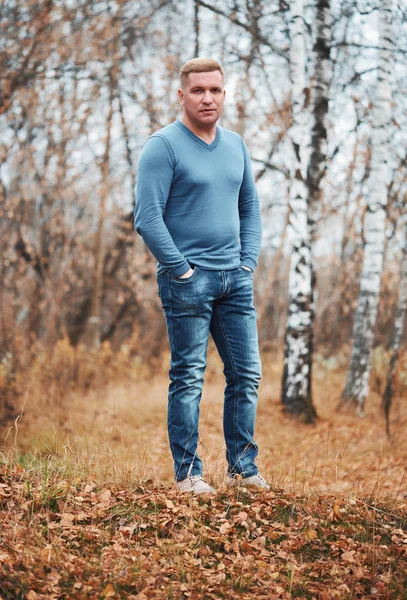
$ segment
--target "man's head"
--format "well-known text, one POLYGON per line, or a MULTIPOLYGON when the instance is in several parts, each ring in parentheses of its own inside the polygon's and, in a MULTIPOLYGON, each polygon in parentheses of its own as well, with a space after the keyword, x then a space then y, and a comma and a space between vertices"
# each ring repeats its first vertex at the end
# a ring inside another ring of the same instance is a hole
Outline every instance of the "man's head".
POLYGON ((181 88, 185 89, 188 83, 188 78, 191 73, 198 73, 219 71, 222 77, 222 84, 223 82, 224 74, 224 70, 220 64, 213 60, 208 58, 203 57, 201 58, 195 58, 186 62, 182 67, 180 71, 180 80, 181 88))
POLYGON ((180 76, 181 86, 178 92, 178 96, 183 108, 183 118, 190 124, 199 128, 212 128, 222 113, 225 94, 223 84, 224 72, 222 66, 214 60, 206 58, 197 58, 191 60, 184 64, 180 71, 180 76))

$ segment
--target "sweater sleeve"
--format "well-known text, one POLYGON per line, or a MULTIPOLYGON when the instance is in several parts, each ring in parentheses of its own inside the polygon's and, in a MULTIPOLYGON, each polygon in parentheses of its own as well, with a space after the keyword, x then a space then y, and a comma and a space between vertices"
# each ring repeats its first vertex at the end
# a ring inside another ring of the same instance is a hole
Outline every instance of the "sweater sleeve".
POLYGON ((259 200, 252 172, 249 153, 245 144, 242 139, 244 158, 244 173, 239 194, 240 239, 241 249, 241 264, 249 267, 254 270, 257 265, 261 247, 262 227, 259 200))
POLYGON ((166 142, 162 137, 154 135, 146 142, 138 164, 136 188, 136 201, 134 227, 158 262, 169 270, 175 278, 187 272, 190 267, 188 262, 176 246, 166 226, 164 219, 165 209, 173 178, 174 159, 166 142))

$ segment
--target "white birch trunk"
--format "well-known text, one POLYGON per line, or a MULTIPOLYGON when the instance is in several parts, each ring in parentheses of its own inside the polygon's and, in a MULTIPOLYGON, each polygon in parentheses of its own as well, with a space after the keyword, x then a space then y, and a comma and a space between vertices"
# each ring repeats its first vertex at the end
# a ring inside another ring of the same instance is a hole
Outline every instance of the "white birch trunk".
POLYGON ((386 430, 389 437, 390 435, 389 415, 393 396, 393 385, 394 379, 397 369, 401 342, 407 311, 407 220, 405 223, 405 236, 404 247, 402 254, 400 273, 399 293, 398 304, 394 327, 392 347, 392 356, 391 356, 386 385, 382 400, 382 407, 384 411, 386 419, 386 430))
POLYGON ((390 153, 391 101, 390 72, 392 65, 392 0, 382 0, 379 10, 379 58, 376 100, 373 110, 371 170, 369 178, 369 194, 364 222, 364 232, 365 244, 359 296, 354 325, 352 355, 346 383, 340 402, 340 407, 347 405, 354 406, 358 415, 363 417, 365 402, 369 388, 369 381, 374 333, 380 289, 380 282, 383 263, 385 236, 385 225, 387 198, 388 160, 390 153))
POLYGON ((285 347, 285 355, 282 392, 282 400, 285 412, 296 416, 309 423, 314 422, 316 418, 316 412, 312 404, 311 383, 313 327, 314 319, 314 276, 312 250, 315 233, 315 225, 320 196, 320 184, 326 161, 326 119, 328 107, 328 78, 330 31, 330 21, 329 0, 317 0, 317 31, 315 47, 315 71, 316 83, 312 91, 311 100, 312 122, 310 145, 307 121, 305 78, 305 54, 302 0, 297 0, 291 4, 292 16, 290 25, 291 31, 291 53, 290 58, 291 68, 293 124, 290 133, 295 153, 290 198, 291 217, 290 222, 293 233, 293 252, 291 260, 289 283, 289 300, 285 347))

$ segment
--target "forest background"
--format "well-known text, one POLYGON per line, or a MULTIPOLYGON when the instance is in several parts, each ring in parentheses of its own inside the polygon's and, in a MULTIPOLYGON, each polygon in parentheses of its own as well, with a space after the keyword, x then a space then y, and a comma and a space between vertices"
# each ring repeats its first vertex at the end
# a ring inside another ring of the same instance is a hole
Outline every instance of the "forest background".
MULTIPOLYGON (((161 381, 154 399, 165 413, 165 374, 168 367, 168 344, 155 278, 156 263, 133 228, 137 161, 147 136, 181 115, 176 93, 179 67, 193 55, 209 55, 220 61, 226 69, 227 106, 221 124, 240 133, 248 143, 262 207, 264 240, 254 284, 264 370, 262 411, 280 412, 275 405, 283 401, 284 414, 301 423, 315 423, 327 408, 333 425, 340 409, 363 417, 366 409, 381 425, 383 407, 388 417, 393 396, 394 434, 404 425, 402 398, 405 392, 404 316, 406 300, 405 230, 406 170, 406 76, 407 31, 405 7, 387 2, 380 9, 370 2, 267 3, 257 0, 212 5, 204 2, 82 2, 3 3, 2 7, 1 184, 0 391, 2 424, 10 440, 10 424, 20 415, 20 443, 28 450, 42 428, 34 418, 51 419, 60 435, 69 435, 69 404, 95 392, 100 410, 115 394, 106 391, 119 383, 130 405, 142 394, 130 386, 146 384, 143 399, 161 381)), ((207 379, 221 385, 221 365, 210 345, 207 379)))
MULTIPOLYGON (((302 422, 315 422, 326 406, 347 409, 362 416, 369 391, 368 408, 380 422, 381 411, 371 405, 376 394, 389 404, 396 390, 395 434, 403 422, 401 398, 406 388, 403 327, 405 304, 405 250, 406 150, 402 141, 406 131, 407 24, 405 7, 389 3, 380 10, 370 2, 270 3, 255 0, 212 5, 204 2, 78 2, 6 3, 2 5, 1 188, 0 388, 2 424, 7 428, 24 407, 27 424, 30 412, 57 419, 57 429, 69 429, 66 405, 76 392, 104 392, 110 385, 148 381, 147 388, 168 369, 168 347, 163 314, 156 291, 155 261, 132 228, 137 161, 147 136, 181 115, 176 93, 179 67, 192 56, 207 55, 219 60, 226 69, 227 105, 221 124, 240 133, 248 143, 261 202, 264 232, 263 247, 254 283, 264 370, 264 410, 283 399, 284 412, 302 422), (322 399, 318 391, 318 378, 325 388, 322 399), (311 393, 311 378, 316 378, 315 393, 311 393)), ((207 379, 220 376, 221 366, 210 346, 207 379)), ((165 389, 156 400, 165 408, 165 389)))
MULTIPOLYGON (((230 535, 224 517, 230 509, 262 557, 240 569, 232 587, 243 595, 261 587, 267 598, 276 597, 350 597, 360 588, 361 597, 392 597, 405 587, 405 539, 407 483, 405 314, 407 303, 406 203, 407 183, 407 8, 404 3, 343 0, 217 0, 40 0, 7 0, 0 5, 0 413, 2 469, 0 507, 11 512, 4 529, 0 591, 8 598, 64 597, 87 597, 83 578, 73 579, 61 556, 51 568, 55 542, 36 540, 22 563, 11 559, 13 547, 24 546, 18 527, 43 527, 43 510, 48 520, 47 537, 53 527, 76 534, 69 540, 72 563, 82 560, 76 548, 90 542, 90 530, 77 542, 81 526, 117 517, 122 537, 128 535, 128 519, 117 507, 133 487, 144 519, 138 534, 154 533, 156 549, 134 559, 140 569, 151 568, 159 553, 157 514, 162 509, 162 527, 178 531, 175 503, 183 501, 167 490, 173 476, 165 426, 169 359, 165 322, 157 293, 156 262, 132 227, 137 163, 147 136, 181 116, 176 93, 180 66, 194 56, 210 56, 225 66, 227 102, 220 124, 240 133, 248 145, 261 202, 264 236, 259 265, 255 274, 255 295, 263 369, 256 435, 260 448, 259 464, 278 498, 255 510, 258 519, 281 513, 280 524, 291 527, 298 512, 306 525, 303 541, 314 561, 317 543, 326 535, 314 524, 324 517, 345 538, 327 554, 343 553, 345 567, 326 571, 333 588, 324 596, 305 578, 294 594, 293 577, 304 577, 296 556, 282 546, 286 536, 262 535, 260 521, 252 529, 245 507, 255 502, 248 495, 212 503, 212 514, 184 500, 184 512, 197 524, 216 522, 221 536, 230 535), (362 541, 341 530, 341 502, 320 494, 352 497, 353 506, 362 501, 370 528, 372 514, 392 515, 392 564, 377 553, 373 521, 373 551, 358 559, 362 541), (270 544, 277 544, 285 571, 270 578, 270 544), (70 505, 74 488, 93 516, 70 505), (378 512, 366 499, 386 498, 391 507, 378 512), (294 505, 311 492, 324 505, 294 505), (32 576, 31 564, 46 565, 46 574, 32 576), (390 571, 398 574, 391 592, 390 571)), ((222 420, 223 373, 214 345, 210 343, 200 426, 200 451, 209 480, 221 488, 225 472, 222 420)), ((103 573, 85 585, 107 597, 170 597, 165 581, 159 594, 155 580, 116 587, 121 574, 112 576, 119 542, 114 538, 103 573)), ((213 583, 230 593, 229 566, 221 568, 223 553, 233 551, 221 539, 214 544, 213 583)), ((167 557, 175 598, 192 581, 167 557)), ((208 574, 206 596, 198 577, 194 597, 212 597, 208 574)))

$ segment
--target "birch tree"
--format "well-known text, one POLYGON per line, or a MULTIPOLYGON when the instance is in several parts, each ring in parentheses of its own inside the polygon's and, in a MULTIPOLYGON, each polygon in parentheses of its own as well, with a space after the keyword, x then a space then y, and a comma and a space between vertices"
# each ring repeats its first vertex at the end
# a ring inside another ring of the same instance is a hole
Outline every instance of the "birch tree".
POLYGON ((289 297, 282 392, 282 400, 285 412, 289 413, 308 423, 315 422, 316 412, 312 402, 311 380, 312 368, 314 310, 314 293, 315 277, 313 265, 313 249, 321 181, 326 165, 326 142, 327 138, 326 119, 328 108, 328 79, 330 28, 330 11, 329 0, 318 0, 316 4, 316 39, 314 47, 315 61, 315 81, 311 94, 311 112, 312 116, 311 137, 309 137, 307 122, 308 95, 305 83, 305 53, 302 0, 298 0, 292 3, 291 36, 291 58, 290 76, 292 84, 292 106, 293 122, 291 135, 294 151, 293 177, 290 194, 290 222, 293 233, 293 253, 291 259, 289 282, 289 297))
POLYGON ((390 428, 389 417, 393 396, 394 380, 397 369, 398 362, 402 337, 407 311, 407 219, 404 217, 404 247, 402 250, 402 255, 400 271, 399 295, 395 321, 394 326, 390 363, 387 375, 385 390, 382 399, 382 406, 386 420, 386 427, 387 435, 390 436, 390 428))
POLYGON ((369 192, 363 226, 364 236, 364 257, 360 285, 358 304, 356 311, 353 333, 353 345, 350 365, 345 387, 340 400, 339 409, 345 406, 355 408, 358 415, 363 417, 366 397, 368 393, 374 332, 376 320, 384 252, 386 211, 388 191, 387 184, 389 169, 389 157, 391 153, 390 138, 392 115, 391 103, 390 70, 392 66, 392 0, 383 0, 379 10, 379 48, 378 75, 376 97, 373 113, 371 148, 371 167, 369 179, 369 192))

